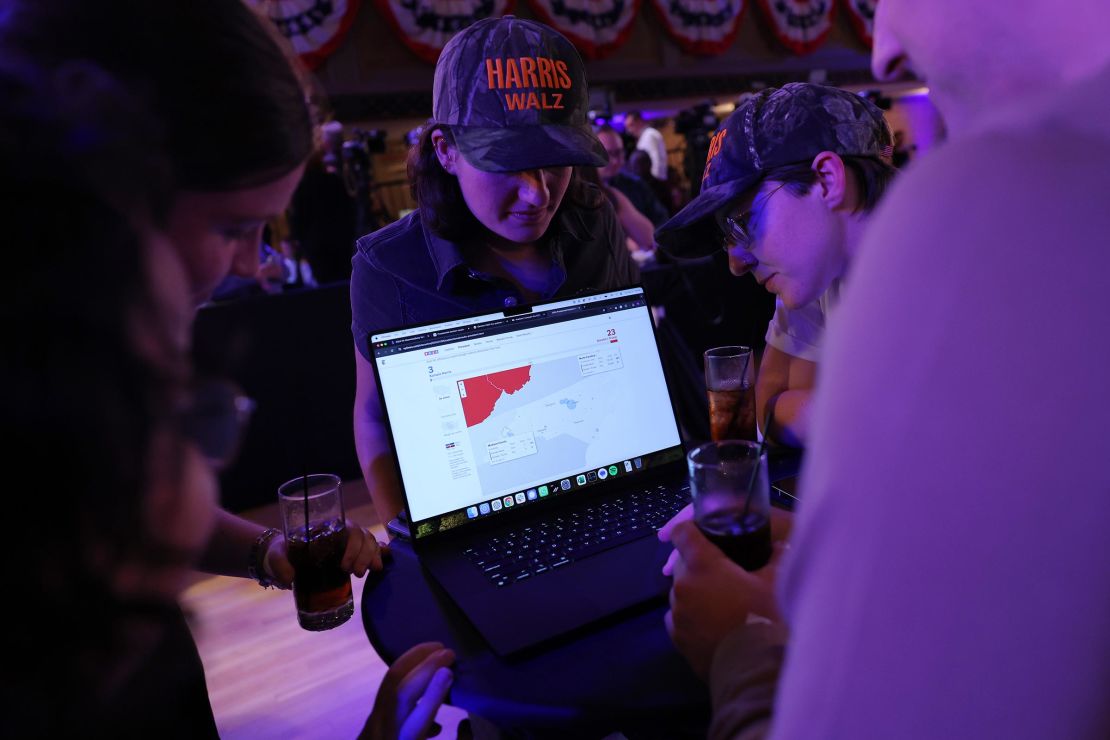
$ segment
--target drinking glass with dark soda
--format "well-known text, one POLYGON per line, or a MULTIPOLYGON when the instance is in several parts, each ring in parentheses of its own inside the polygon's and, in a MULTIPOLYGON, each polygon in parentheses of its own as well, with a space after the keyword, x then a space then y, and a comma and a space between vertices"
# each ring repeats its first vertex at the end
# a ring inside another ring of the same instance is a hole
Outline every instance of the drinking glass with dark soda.
POLYGON ((279 505, 282 514, 288 557, 295 570, 293 589, 299 624, 302 628, 312 631, 328 630, 345 623, 354 612, 350 574, 342 569, 341 562, 346 547, 348 534, 345 522, 340 478, 330 474, 313 474, 289 480, 279 487, 279 505))
POLYGON ((755 404, 753 354, 749 346, 723 346, 706 350, 704 354, 705 377, 709 406, 711 440, 718 441, 729 439, 756 440, 756 409, 755 404))
POLYGON ((772 554, 769 488, 766 454, 760 455, 759 445, 747 441, 727 440, 705 443, 687 455, 695 522, 704 535, 736 563, 748 571, 758 570, 768 563, 772 554))

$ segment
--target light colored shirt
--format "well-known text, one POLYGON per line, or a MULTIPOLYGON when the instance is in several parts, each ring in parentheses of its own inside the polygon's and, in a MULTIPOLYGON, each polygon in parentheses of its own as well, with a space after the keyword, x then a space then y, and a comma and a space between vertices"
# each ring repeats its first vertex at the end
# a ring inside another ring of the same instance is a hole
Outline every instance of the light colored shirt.
POLYGON ((647 153, 651 161, 651 175, 659 180, 667 181, 667 169, 668 161, 665 141, 661 133, 651 126, 646 126, 638 138, 636 148, 647 153))
POLYGON ((785 306, 780 298, 776 298, 776 310, 769 324, 765 339, 769 345, 791 356, 818 363, 828 316, 839 300, 841 279, 836 279, 825 292, 816 300, 799 309, 790 309, 785 306))

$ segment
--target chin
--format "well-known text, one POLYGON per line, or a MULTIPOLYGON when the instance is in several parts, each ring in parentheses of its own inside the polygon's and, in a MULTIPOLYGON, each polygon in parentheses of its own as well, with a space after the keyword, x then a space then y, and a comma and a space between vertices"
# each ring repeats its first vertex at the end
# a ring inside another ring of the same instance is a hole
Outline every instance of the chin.
POLYGON ((529 244, 537 241, 542 238, 548 229, 550 221, 543 223, 528 227, 516 226, 502 230, 498 235, 507 240, 519 244, 529 244))
POLYGON ((785 307, 792 310, 796 310, 808 304, 810 301, 803 301, 799 300, 799 295, 797 291, 788 286, 776 294, 785 307))

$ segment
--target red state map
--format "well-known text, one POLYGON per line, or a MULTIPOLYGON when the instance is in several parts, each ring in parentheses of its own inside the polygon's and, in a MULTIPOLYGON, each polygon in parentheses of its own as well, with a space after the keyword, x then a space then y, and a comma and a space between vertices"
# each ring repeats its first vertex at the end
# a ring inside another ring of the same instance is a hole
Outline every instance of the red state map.
POLYGON ((530 381, 531 365, 483 375, 459 381, 460 396, 467 428, 472 427, 486 420, 492 413, 496 404, 504 394, 512 395, 522 389, 530 381))

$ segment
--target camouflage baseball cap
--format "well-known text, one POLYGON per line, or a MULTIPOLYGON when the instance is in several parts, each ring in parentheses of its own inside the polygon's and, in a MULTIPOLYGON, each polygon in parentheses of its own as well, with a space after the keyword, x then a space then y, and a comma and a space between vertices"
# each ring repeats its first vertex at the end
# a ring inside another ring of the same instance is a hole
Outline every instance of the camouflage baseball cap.
POLYGON ((718 214, 765 178, 767 173, 778 167, 812 161, 821 152, 830 151, 842 156, 866 156, 889 159, 893 149, 893 138, 880 110, 861 96, 837 88, 807 83, 789 83, 780 88, 768 88, 744 101, 725 121, 712 138, 699 195, 677 214, 659 227, 655 235, 658 244, 668 253, 679 256, 705 256, 720 248, 722 235, 717 218, 718 214))
POLYGON ((469 163, 482 171, 501 172, 570 165, 603 166, 608 156, 587 121, 588 93, 583 63, 572 42, 544 24, 508 16, 478 21, 454 36, 441 52, 435 71, 433 98, 433 121, 449 126, 459 150, 469 163))

